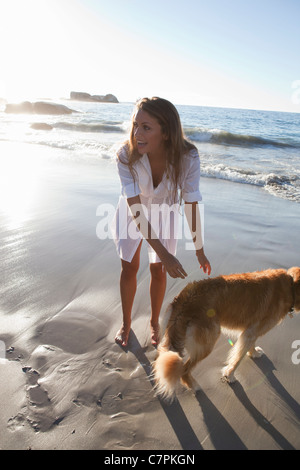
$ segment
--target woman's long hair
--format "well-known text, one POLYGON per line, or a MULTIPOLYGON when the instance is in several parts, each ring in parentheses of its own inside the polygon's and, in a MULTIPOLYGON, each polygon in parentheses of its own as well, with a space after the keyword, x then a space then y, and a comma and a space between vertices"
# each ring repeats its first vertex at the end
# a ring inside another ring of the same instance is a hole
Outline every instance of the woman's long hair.
POLYGON ((167 169, 168 174, 172 182, 173 192, 173 200, 176 201, 178 189, 180 189, 180 183, 181 163, 183 157, 189 150, 197 148, 185 139, 179 115, 177 110, 173 104, 167 100, 157 97, 140 99, 136 104, 136 108, 133 115, 130 136, 127 143, 128 153, 128 166, 135 180, 133 165, 143 156, 138 153, 136 138, 134 136, 134 120, 135 116, 139 110, 143 110, 157 120, 161 127, 163 135, 165 136, 165 141, 167 169))

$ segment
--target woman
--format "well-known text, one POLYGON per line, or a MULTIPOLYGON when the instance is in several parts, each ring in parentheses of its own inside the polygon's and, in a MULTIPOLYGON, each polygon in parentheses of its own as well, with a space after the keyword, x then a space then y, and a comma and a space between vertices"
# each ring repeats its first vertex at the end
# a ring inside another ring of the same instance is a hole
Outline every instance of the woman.
POLYGON ((166 288, 166 273, 175 278, 185 278, 187 274, 176 256, 176 221, 178 214, 179 200, 184 199, 187 218, 192 234, 198 260, 205 273, 211 274, 210 264, 204 253, 201 235, 201 224, 198 203, 202 198, 199 191, 200 163, 197 149, 184 138, 179 115, 176 109, 169 101, 155 97, 150 99, 145 98, 138 101, 133 117, 129 141, 118 151, 117 165, 122 187, 122 192, 113 225, 114 236, 122 266, 120 280, 120 287, 123 315, 123 323, 114 340, 123 347, 127 345, 131 324, 131 313, 137 285, 136 277, 138 271, 142 239, 146 239, 149 246, 151 315, 150 324, 152 345, 157 346, 159 339, 159 316, 166 288), (169 213, 165 211, 166 206, 172 208, 169 213), (164 212, 159 213, 161 207, 164 207, 164 212))

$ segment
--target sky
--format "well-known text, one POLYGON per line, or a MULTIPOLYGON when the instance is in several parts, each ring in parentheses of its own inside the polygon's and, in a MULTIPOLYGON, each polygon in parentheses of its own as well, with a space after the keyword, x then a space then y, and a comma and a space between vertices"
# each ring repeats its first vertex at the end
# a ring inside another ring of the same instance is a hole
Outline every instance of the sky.
POLYGON ((69 97, 70 91, 81 91, 101 95, 112 93, 122 102, 134 102, 141 97, 160 96, 178 104, 300 112, 300 0, 150 0, 146 2, 134 0, 0 0, 0 97, 13 102, 32 99, 69 97))

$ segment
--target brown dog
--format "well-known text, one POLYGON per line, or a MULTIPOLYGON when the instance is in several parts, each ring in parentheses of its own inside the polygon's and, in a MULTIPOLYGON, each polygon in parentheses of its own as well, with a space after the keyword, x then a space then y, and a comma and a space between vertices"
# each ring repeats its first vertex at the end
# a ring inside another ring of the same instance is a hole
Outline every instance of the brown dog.
POLYGON ((184 385, 194 389, 195 383, 191 375, 191 369, 200 361, 210 354, 220 334, 222 328, 233 330, 239 334, 238 340, 230 352, 227 365, 223 370, 223 378, 229 382, 235 381, 234 372, 247 352, 250 357, 260 357, 263 352, 261 348, 255 347, 255 343, 258 337, 264 335, 288 314, 294 311, 300 312, 300 267, 292 267, 288 271, 281 269, 241 274, 235 274, 194 282, 187 285, 168 307, 166 314, 166 327, 164 335, 158 349, 158 356, 154 365, 154 376, 156 381, 158 393, 171 399, 174 395, 176 384, 180 378, 184 385), (184 350, 188 353, 189 357, 184 364, 183 358, 184 350))

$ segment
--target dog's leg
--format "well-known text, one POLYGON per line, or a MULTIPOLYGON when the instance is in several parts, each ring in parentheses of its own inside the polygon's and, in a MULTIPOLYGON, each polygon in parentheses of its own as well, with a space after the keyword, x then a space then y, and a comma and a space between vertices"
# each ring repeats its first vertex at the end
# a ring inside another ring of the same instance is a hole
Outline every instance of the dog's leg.
POLYGON ((189 358, 186 362, 184 366, 184 372, 181 378, 181 381, 183 385, 195 391, 196 391, 197 387, 197 383, 194 379, 191 374, 191 370, 194 368, 198 361, 199 360, 193 361, 189 358))
POLYGON ((232 383, 236 380, 234 374, 236 369, 245 355, 246 355, 247 351, 251 351, 254 349, 254 345, 256 340, 256 336, 253 329, 249 330, 245 330, 239 337, 237 342, 231 351, 228 357, 228 365, 223 369, 222 373, 223 377, 227 382, 232 383))
POLYGON ((187 332, 186 343, 185 345, 190 357, 186 362, 184 366, 184 372, 181 378, 182 384, 195 391, 197 390, 198 385, 191 375, 191 371, 197 364, 199 362, 208 356, 211 352, 220 334, 220 325, 216 320, 207 328, 199 328, 195 326, 190 328, 187 332))

